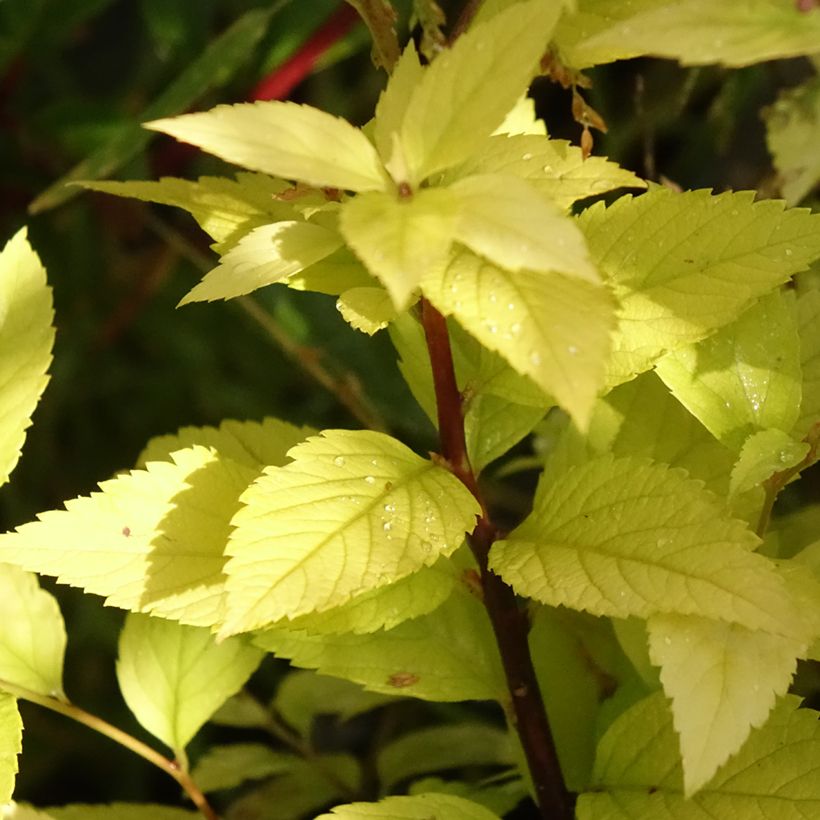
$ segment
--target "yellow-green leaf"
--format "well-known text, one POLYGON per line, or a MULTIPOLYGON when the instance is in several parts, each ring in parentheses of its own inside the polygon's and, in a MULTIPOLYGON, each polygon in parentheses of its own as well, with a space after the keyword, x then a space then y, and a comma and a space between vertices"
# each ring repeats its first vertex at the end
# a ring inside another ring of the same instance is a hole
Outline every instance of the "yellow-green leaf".
POLYGON ((46 283, 46 272, 37 255, 28 243, 25 229, 21 229, 6 245, 0 254, 0 485, 5 483, 18 461, 32 414, 48 380, 47 371, 52 358, 51 354, 54 338, 52 298, 51 290, 46 283))
POLYGON ((36 576, 8 564, 0 564, 0 640, 0 690, 4 681, 44 696, 62 696, 62 674, 66 637, 62 616, 56 600, 51 594, 40 588, 36 576))
POLYGON ((458 200, 449 190, 432 188, 419 191, 412 198, 398 199, 393 195, 376 192, 358 196, 343 205, 340 220, 340 229, 349 245, 369 270, 388 289, 397 310, 406 308, 423 277, 443 268, 447 261, 456 224, 458 200))
POLYGON ((422 793, 411 796, 392 796, 384 798, 377 803, 354 803, 335 807, 330 813, 321 815, 317 820, 395 820, 481 820, 501 820, 498 816, 483 806, 470 800, 454 795, 434 793, 422 793))
POLYGON ((526 181, 512 175, 495 173, 469 176, 454 182, 449 189, 458 197, 459 213, 455 228, 455 239, 502 268, 512 271, 527 269, 543 272, 559 272, 595 283, 600 282, 600 276, 590 261, 584 238, 574 221, 565 215, 559 207, 547 199, 526 181))
POLYGON ((571 414, 581 427, 585 426, 598 392, 602 388, 614 317, 614 301, 604 288, 557 274, 546 274, 526 270, 517 272, 505 271, 467 251, 457 256, 442 275, 428 277, 423 283, 423 292, 442 313, 453 316, 486 347, 499 353, 516 371, 529 377, 571 414))
POLYGON ((785 470, 799 464, 809 451, 809 445, 804 442, 797 442, 787 434, 778 429, 762 430, 752 435, 744 442, 731 473, 730 484, 730 494, 736 495, 756 486, 777 472, 785 470))
POLYGON ((330 430, 291 449, 292 463, 282 468, 270 468, 242 495, 242 507, 232 522, 235 528, 228 547, 228 615, 224 634, 259 628, 281 619, 343 605, 355 595, 390 584, 457 550, 479 511, 476 500, 450 472, 418 456, 398 441, 377 432, 330 430))
POLYGON ((680 470, 634 458, 604 456, 572 468, 539 492, 532 514, 504 540, 495 543, 490 554, 490 566, 520 593, 553 606, 561 605, 598 615, 647 617, 657 613, 700 615, 786 635, 802 634, 805 628, 796 606, 772 562, 752 551, 759 541, 744 523, 730 518, 719 500, 680 470))
POLYGON ((145 615, 130 613, 120 636, 117 675, 120 687, 127 704, 142 725, 176 752, 181 752, 201 727, 222 704, 229 697, 239 690, 261 661, 263 653, 239 636, 217 643, 209 630, 185 625, 145 615))
POLYGON ((0 535, 0 560, 55 577, 60 581, 106 597, 107 604, 135 611, 150 612, 190 624, 206 626, 217 624, 223 615, 225 547, 230 529, 230 519, 239 507, 239 496, 259 472, 222 457, 199 445, 173 454, 173 462, 153 462, 144 470, 136 470, 100 484, 100 492, 66 502, 66 509, 47 512, 12 533, 0 535))
POLYGON ((15 778, 18 768, 17 758, 22 749, 22 721, 17 706, 16 699, 10 695, 0 692, 0 805, 10 800, 14 790, 15 778))
POLYGON ((796 667, 796 659, 805 655, 806 643, 800 640, 748 629, 740 625, 699 617, 665 614, 652 616, 648 621, 650 656, 653 663, 661 668, 661 680, 666 695, 671 699, 675 728, 680 740, 685 795, 691 796, 708 782, 723 763, 742 746, 752 729, 764 724, 778 696, 785 694, 796 667))
POLYGON ((798 420, 793 433, 798 437, 804 436, 814 424, 820 422, 820 290, 807 290, 799 295, 797 302, 798 330, 800 340, 802 379, 802 401, 798 420))
POLYGON ((397 314, 395 307, 389 293, 385 289, 377 287, 357 287, 342 292, 337 300, 336 307, 348 323, 356 329, 371 335, 386 327, 397 314))
POLYGON ((227 161, 256 171, 321 187, 325 186, 357 191, 382 190, 385 186, 385 176, 374 148, 361 131, 344 120, 309 106, 277 101, 259 101, 232 105, 221 105, 209 111, 152 121, 146 127, 172 136, 181 141, 195 145, 227 161))

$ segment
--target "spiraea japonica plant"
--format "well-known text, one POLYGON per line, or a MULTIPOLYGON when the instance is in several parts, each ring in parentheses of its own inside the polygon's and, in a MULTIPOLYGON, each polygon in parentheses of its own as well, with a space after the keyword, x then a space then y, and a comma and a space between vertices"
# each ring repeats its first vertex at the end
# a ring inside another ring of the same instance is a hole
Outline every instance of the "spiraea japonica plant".
MULTIPOLYGON (((809 268, 820 256, 820 215, 746 192, 685 191, 654 185, 589 151, 594 112, 575 89, 584 147, 549 138, 525 92, 541 68, 578 86, 588 66, 642 54, 733 66, 820 50, 820 12, 773 0, 748 3, 491 0, 470 4, 445 43, 430 2, 417 4, 427 34, 421 56, 412 41, 399 53, 387 3, 355 3, 373 31, 377 59, 390 75, 372 120, 361 129, 316 108, 285 102, 227 105, 147 124, 242 168, 235 176, 88 184, 99 191, 178 206, 190 212, 213 240, 219 262, 182 302, 234 299, 271 284, 330 294, 347 322, 364 333, 389 332, 406 382, 439 431, 437 453, 418 453, 383 430, 315 430, 271 418, 181 430, 149 441, 135 468, 0 538, 0 800, 11 801, 22 729, 16 699, 33 701, 97 729, 171 774, 202 816, 292 818, 303 816, 487 820, 507 815, 592 820, 623 818, 791 818, 820 816, 820 725, 789 689, 799 660, 820 660, 820 505, 778 515, 777 496, 817 460, 820 441, 820 290, 809 268), (30 572, 56 577, 129 612, 120 639, 117 675, 124 698, 142 725, 171 751, 170 757, 68 701, 61 684, 65 633, 58 607, 30 572), (442 702, 479 701, 495 705, 405 733, 376 749, 371 768, 350 754, 317 753, 310 741, 313 718, 324 711, 349 716, 411 698, 442 702), (524 441, 533 455, 506 459, 499 474, 539 470, 529 513, 512 523, 498 515, 481 475, 524 441), (185 748, 210 720, 266 730, 276 741, 215 745, 190 766, 185 748), (301 669, 286 676, 269 708, 240 690, 268 652, 301 669), (464 770, 462 781, 429 775, 464 770)), ((0 256, 0 480, 8 478, 45 379, 53 337, 50 296, 39 260, 20 233, 0 256)), ((796 151, 788 97, 772 111, 769 137, 792 203, 811 190, 818 168, 796 151)), ((37 810, 10 802, 7 816, 23 818, 185 818, 194 812, 172 807, 125 805, 37 810)))

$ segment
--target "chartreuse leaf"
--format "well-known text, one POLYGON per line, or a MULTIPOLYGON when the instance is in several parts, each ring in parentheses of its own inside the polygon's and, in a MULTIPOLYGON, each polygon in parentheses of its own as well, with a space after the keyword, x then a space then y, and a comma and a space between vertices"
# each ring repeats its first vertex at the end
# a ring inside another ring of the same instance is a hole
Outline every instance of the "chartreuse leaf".
POLYGON ((337 308, 347 322, 356 329, 371 335, 386 327, 390 321, 396 317, 397 313, 389 292, 379 287, 358 287, 346 290, 341 293, 336 304, 337 308))
POLYGON ((500 135, 492 136, 465 162, 447 172, 445 179, 450 180, 478 174, 501 174, 514 176, 526 180, 543 195, 565 209, 580 199, 620 188, 646 188, 646 182, 613 162, 597 156, 584 157, 581 149, 564 140, 554 140, 532 135, 519 134, 508 136, 500 135))
POLYGON ((398 441, 377 432, 329 430, 291 449, 291 465, 270 468, 242 495, 242 508, 233 519, 234 530, 228 545, 228 612, 223 634, 260 628, 278 620, 342 605, 358 594, 391 584, 457 550, 480 510, 470 492, 447 470, 419 457, 398 441))
POLYGON ((820 77, 815 76, 803 83, 782 93, 765 114, 767 143, 780 177, 781 190, 785 199, 791 204, 798 204, 820 181, 820 157, 815 149, 820 140, 820 77))
POLYGON ((363 634, 374 632, 380 629, 390 629, 406 620, 431 612, 445 601, 451 593, 456 582, 455 566, 448 559, 440 559, 435 565, 423 567, 391 584, 366 591, 355 596, 344 604, 319 612, 312 612, 282 621, 282 625, 304 630, 311 634, 336 634, 344 632, 363 634))
POLYGON ((560 208, 548 200, 526 181, 509 174, 482 174, 462 178, 448 188, 458 199, 459 212, 455 228, 455 239, 502 268, 512 271, 527 269, 543 272, 555 271, 596 283, 600 281, 599 275, 590 262, 584 239, 575 222, 562 213, 560 208))
POLYGON ((301 820, 306 817, 315 817, 317 812, 361 790, 361 773, 359 764, 355 757, 345 754, 321 754, 310 760, 298 760, 291 770, 269 781, 231 803, 230 812, 232 817, 262 818, 269 817, 278 820, 301 820))
POLYGON ((798 634, 803 624, 784 582, 769 560, 752 552, 758 541, 742 522, 729 518, 719 500, 680 470, 634 458, 601 457, 571 469, 538 493, 533 513, 506 539, 493 545, 489 565, 520 593, 553 606, 562 605, 599 615, 647 617, 657 613, 702 615, 786 635, 798 634))
POLYGON ((28 804, 18 803, 13 801, 0 806, 0 816, 5 820, 53 820, 53 815, 36 809, 28 804))
POLYGON ((803 13, 795 4, 781 0, 749 0, 741 4, 728 3, 714 4, 706 0, 635 0, 629 3, 613 3, 606 0, 582 0, 577 13, 564 18, 556 31, 556 40, 563 62, 577 69, 618 60, 650 55, 677 59, 685 65, 717 63, 737 67, 770 60, 815 53, 820 35, 820 15, 810 10, 803 13))
POLYGON ((144 470, 136 470, 100 484, 100 492, 66 502, 66 509, 41 513, 39 519, 0 537, 0 560, 56 577, 60 581, 106 597, 107 604, 155 614, 195 625, 213 626, 223 617, 225 547, 233 514, 239 507, 239 496, 259 472, 199 446, 173 453, 173 462, 154 462, 144 470))
POLYGON ((442 313, 454 316, 464 328, 486 347, 499 353, 516 371, 529 377, 544 391, 550 394, 584 428, 596 396, 603 383, 604 369, 610 346, 610 334, 614 319, 614 304, 605 288, 559 275, 525 270, 514 273, 503 270, 468 252, 461 252, 442 275, 430 276, 422 284, 423 292, 442 313))
POLYGON ((279 686, 272 704, 278 715, 303 736, 309 737, 313 722, 319 715, 335 715, 344 721, 394 701, 390 696, 366 691, 361 687, 344 679, 325 676, 309 671, 296 670, 289 673, 279 686))
POLYGON ((277 197, 290 186, 287 182, 262 174, 238 173, 235 180, 225 177, 201 177, 196 181, 167 177, 154 181, 106 181, 81 183, 86 189, 181 208, 189 212, 201 227, 217 244, 220 253, 226 252, 236 241, 256 227, 276 221, 294 219, 297 214, 293 206, 277 197))
POLYGON ((767 722, 753 732, 738 754, 728 761, 705 787, 689 799, 683 795, 681 770, 671 713, 662 694, 658 693, 639 702, 616 720, 599 743, 591 790, 579 797, 576 812, 577 820, 627 820, 734 817, 755 820, 771 820, 807 818, 817 815, 820 808, 820 729, 816 712, 797 708, 800 700, 788 695, 780 701, 767 722))
POLYGON ((724 762, 742 746, 752 729, 763 724, 774 706, 776 697, 786 693, 796 666, 796 659, 805 655, 807 644, 802 641, 707 618, 665 614, 650 617, 648 621, 650 657, 661 670, 660 676, 666 695, 671 699, 675 728, 680 740, 685 795, 690 796, 704 786, 724 762))
POLYGON ((239 690, 261 661, 263 653, 240 636, 217 643, 210 631, 140 614, 129 613, 120 636, 117 676, 123 696, 130 709, 145 728, 176 752, 182 751, 196 733, 226 699, 239 690))
POLYGON ((57 602, 53 596, 40 588, 36 576, 9 564, 0 564, 0 621, 3 625, 0 635, 0 690, 5 682, 45 696, 62 696, 62 671, 66 640, 64 624, 57 602))
POLYGON ((800 345, 794 313, 779 290, 760 299, 738 319, 697 344, 678 348, 660 359, 655 370, 672 392, 710 432, 736 452, 751 433, 771 428, 786 432, 791 430, 798 417, 801 399, 800 345))
POLYGON ((344 120, 309 106, 277 101, 258 101, 233 105, 220 105, 210 110, 146 123, 146 128, 168 134, 181 141, 192 144, 227 161, 252 170, 321 187, 325 186, 356 191, 376 191, 385 188, 386 179, 375 150, 363 133, 344 120))
POLYGON ((249 468, 261 470, 264 466, 287 463, 287 451, 316 431, 308 427, 299 427, 269 416, 260 422, 227 420, 221 422, 218 428, 209 426, 180 428, 176 433, 152 438, 137 458, 137 466, 143 470, 150 461, 173 461, 172 454, 176 451, 198 445, 215 449, 220 455, 249 468))
POLYGON ((801 354, 801 367, 803 375, 801 404, 799 418, 795 426, 794 434, 799 437, 808 433, 812 426, 820 421, 820 290, 808 290, 798 295, 797 312, 801 354))
POLYGON ((18 461, 33 411, 48 381, 47 370, 50 363, 54 336, 51 288, 47 286, 45 269, 28 242, 25 229, 21 229, 5 246, 0 255, 0 485, 4 484, 18 461))
POLYGON ((527 785, 511 771, 509 779, 503 780, 499 777, 489 778, 485 782, 472 783, 459 780, 444 779, 436 776, 424 777, 411 783, 408 789, 408 794, 412 795, 429 793, 450 794, 470 800, 483 806, 501 817, 506 817, 528 794, 527 785))
POLYGON ((219 265, 211 271, 180 301, 180 305, 192 302, 234 298, 288 278, 329 256, 342 245, 342 238, 335 232, 307 221, 290 220, 271 223, 253 229, 222 257, 219 265))
POLYGON ((512 767, 515 761, 511 739, 508 733, 503 729, 479 722, 465 722, 457 724, 432 726, 405 734, 387 744, 380 750, 377 762, 377 769, 382 787, 385 791, 392 791, 401 782, 425 773, 478 766, 489 767, 512 767))
POLYGON ((809 451, 809 444, 805 442, 797 442, 787 434, 777 429, 768 429, 751 435, 744 443, 739 454, 738 459, 732 470, 730 481, 730 494, 735 495, 757 486, 775 473, 792 467, 800 463, 809 451))
POLYGON ((18 768, 17 758, 22 749, 22 734, 23 726, 15 698, 0 691, 0 805, 10 800, 14 790, 15 778, 18 768))
POLYGON ((47 813, 46 817, 52 820, 195 820, 200 814, 178 808, 162 805, 143 803, 130 804, 124 803, 114 803, 103 805, 72 804, 65 806, 46 809, 47 813))
POLYGON ((211 746, 197 762, 191 774, 192 778, 199 788, 205 793, 234 788, 248 781, 257 780, 284 773, 295 767, 301 761, 296 755, 271 749, 268 745, 257 743, 235 743, 233 744, 211 746))
POLYGON ((391 796, 383 799, 377 803, 354 803, 336 807, 329 813, 321 815, 317 820, 368 820, 372 817, 376 820, 440 820, 499 820, 499 816, 484 807, 472 801, 453 795, 426 793, 409 796, 391 796))
POLYGON ((482 604, 465 588, 458 588, 444 604, 429 614, 405 622, 390 630, 361 635, 344 634, 312 636, 303 631, 275 628, 259 633, 254 640, 257 645, 291 661, 294 666, 316 669, 321 673, 351 680, 372 691, 393 695, 406 695, 436 701, 483 700, 500 698, 505 690, 503 673, 490 624, 482 604))
POLYGON ((526 134, 547 137, 547 131, 544 121, 537 116, 534 100, 526 95, 522 95, 505 117, 500 126, 494 131, 492 135, 522 135, 526 134))
POLYGON ((345 203, 342 208, 339 226, 348 244, 359 257, 373 276, 380 280, 390 294, 396 309, 401 310, 408 306, 411 296, 423 277, 444 267, 447 261, 458 216, 458 200, 450 190, 432 188, 419 191, 412 198, 396 199, 393 195, 377 192, 358 196, 345 203))
POLYGON ((608 208, 598 204, 583 212, 578 222, 585 233, 593 262, 612 286, 620 300, 619 325, 614 337, 614 352, 608 381, 614 386, 649 368, 663 353, 699 341, 718 328, 737 319, 753 302, 804 268, 820 254, 820 216, 799 210, 784 211, 784 203, 770 200, 755 202, 753 192, 729 193, 713 196, 707 191, 679 193, 657 187, 641 197, 622 197, 608 208))
POLYGON ((559 4, 528 0, 503 11, 487 22, 473 27, 433 61, 416 83, 403 114, 400 132, 401 161, 394 150, 390 157, 392 175, 397 182, 407 182, 413 187, 430 175, 453 165, 466 158, 499 126, 529 85, 561 11, 559 4))

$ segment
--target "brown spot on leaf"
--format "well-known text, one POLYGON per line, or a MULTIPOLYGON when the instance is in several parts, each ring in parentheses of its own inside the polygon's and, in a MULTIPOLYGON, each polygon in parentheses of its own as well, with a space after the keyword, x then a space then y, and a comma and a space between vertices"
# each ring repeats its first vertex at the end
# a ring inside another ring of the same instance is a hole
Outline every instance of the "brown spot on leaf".
POLYGON ((130 537, 131 533, 131 531, 130 527, 126 526, 122 528, 122 535, 126 537, 130 537))
POLYGON ((411 686, 417 683, 421 679, 417 675, 407 672, 400 672, 392 674, 388 677, 387 682, 390 686, 397 688, 403 688, 411 686))

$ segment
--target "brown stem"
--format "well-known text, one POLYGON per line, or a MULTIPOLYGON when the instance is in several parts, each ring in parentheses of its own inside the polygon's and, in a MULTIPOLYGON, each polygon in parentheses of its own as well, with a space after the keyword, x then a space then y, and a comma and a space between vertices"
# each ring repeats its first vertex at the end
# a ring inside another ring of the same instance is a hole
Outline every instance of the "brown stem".
POLYGON ((422 299, 422 319, 434 380, 442 455, 452 471, 471 491, 481 506, 482 513, 468 541, 480 569, 483 599, 499 648, 511 701, 511 719, 524 750, 541 817, 545 820, 571 820, 571 801, 563 780, 555 746, 532 661, 528 644, 529 623, 526 615, 519 607, 514 590, 488 568, 489 550, 499 534, 488 513, 468 458, 460 395, 458 391, 446 321, 436 307, 422 299))

